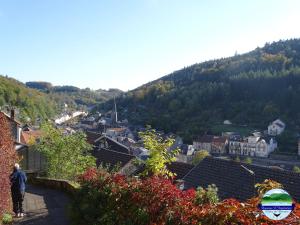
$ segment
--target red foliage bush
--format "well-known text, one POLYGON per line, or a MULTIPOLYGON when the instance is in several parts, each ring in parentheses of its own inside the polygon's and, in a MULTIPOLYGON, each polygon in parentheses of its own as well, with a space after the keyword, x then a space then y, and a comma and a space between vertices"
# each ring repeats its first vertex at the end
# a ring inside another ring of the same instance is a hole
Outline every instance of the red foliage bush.
POLYGON ((102 170, 90 169, 79 178, 82 187, 72 205, 73 219, 76 224, 115 224, 162 225, 173 224, 177 225, 200 224, 210 225, 223 224, 243 224, 247 225, 264 224, 300 224, 300 207, 297 203, 295 209, 291 215, 285 220, 280 222, 272 221, 265 217, 257 207, 260 198, 252 198, 246 202, 242 203, 234 199, 227 199, 221 202, 214 204, 197 205, 195 201, 196 192, 192 189, 187 191, 181 191, 167 179, 159 177, 151 177, 143 179, 127 178, 116 173, 110 174, 102 170))
POLYGON ((10 127, 8 123, 7 118, 1 112, 0 115, 0 217, 5 212, 10 212, 11 210, 11 200, 10 185, 9 176, 12 171, 13 166, 16 161, 17 157, 14 147, 13 139, 12 139, 10 127))

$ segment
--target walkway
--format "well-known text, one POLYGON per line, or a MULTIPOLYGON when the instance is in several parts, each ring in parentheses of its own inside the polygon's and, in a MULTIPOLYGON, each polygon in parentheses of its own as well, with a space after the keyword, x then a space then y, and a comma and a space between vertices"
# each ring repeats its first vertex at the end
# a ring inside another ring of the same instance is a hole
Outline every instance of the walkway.
POLYGON ((66 208, 69 202, 69 198, 65 194, 61 192, 56 190, 43 188, 35 186, 28 185, 26 191, 24 204, 24 208, 26 215, 23 219, 16 219, 14 224, 19 225, 68 225, 69 223, 66 215, 67 213, 66 208))

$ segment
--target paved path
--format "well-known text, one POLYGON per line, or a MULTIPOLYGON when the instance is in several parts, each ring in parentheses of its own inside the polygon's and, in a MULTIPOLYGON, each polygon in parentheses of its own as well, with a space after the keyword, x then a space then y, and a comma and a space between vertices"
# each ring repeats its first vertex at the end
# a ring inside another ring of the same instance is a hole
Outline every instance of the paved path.
POLYGON ((26 215, 23 219, 16 219, 14 224, 19 225, 68 225, 69 223, 66 214, 66 208, 69 202, 69 198, 63 193, 59 191, 51 189, 48 189, 40 187, 28 185, 25 196, 24 204, 24 208, 26 215))

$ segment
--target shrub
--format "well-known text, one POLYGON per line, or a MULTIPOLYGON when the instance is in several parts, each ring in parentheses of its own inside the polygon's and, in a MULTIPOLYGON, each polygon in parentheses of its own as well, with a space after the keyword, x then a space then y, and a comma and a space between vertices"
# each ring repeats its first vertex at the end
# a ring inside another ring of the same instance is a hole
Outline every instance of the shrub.
POLYGON ((206 150, 200 150, 196 152, 194 156, 192 161, 193 165, 196 165, 200 162, 205 158, 208 156, 210 156, 209 152, 206 150))
POLYGON ((252 159, 250 157, 247 157, 242 161, 247 164, 252 164, 252 159))
POLYGON ((298 166, 294 166, 293 169, 294 172, 299 173, 300 173, 300 168, 298 166))
POLYGON ((275 181, 269 179, 265 179, 263 183, 256 184, 255 187, 256 189, 257 187, 258 194, 260 197, 264 195, 267 191, 274 189, 283 189, 283 185, 275 181))
POLYGON ((4 213, 2 219, 2 223, 5 224, 11 224, 13 220, 12 216, 10 215, 12 214, 4 213))
POLYGON ((197 205, 208 204, 216 204, 219 200, 217 192, 218 192, 218 189, 215 184, 211 184, 213 185, 207 185, 209 186, 205 189, 201 187, 197 188, 196 196, 195 198, 195 202, 197 205))
MULTIPOLYGON (((153 176, 142 179, 132 178, 128 178, 116 173, 108 173, 106 170, 93 168, 86 171, 78 180, 81 184, 81 188, 73 201, 71 208, 71 217, 74 224, 79 225, 91 224, 96 225, 130 225, 134 224, 143 225, 183 225, 206 224, 204 225, 227 224, 233 225, 242 224, 278 224, 277 222, 271 221, 262 215, 257 206, 260 202, 260 198, 253 198, 243 203, 233 199, 226 199, 220 202, 215 198, 217 189, 212 185, 205 190, 205 194, 198 193, 194 190, 180 191, 170 180, 163 177, 153 176), (201 196, 202 202, 196 200, 201 196)), ((285 220, 280 222, 284 224, 299 224, 300 214, 300 207, 297 203, 294 212, 285 220)))
POLYGON ((16 161, 17 161, 17 157, 16 152, 14 148, 14 144, 12 139, 10 127, 8 123, 5 115, 0 112, 0 128, 1 126, 0 133, 0 177, 0 214, 1 216, 4 212, 8 212, 11 211, 11 200, 10 185, 9 176, 12 171, 13 166, 16 161))

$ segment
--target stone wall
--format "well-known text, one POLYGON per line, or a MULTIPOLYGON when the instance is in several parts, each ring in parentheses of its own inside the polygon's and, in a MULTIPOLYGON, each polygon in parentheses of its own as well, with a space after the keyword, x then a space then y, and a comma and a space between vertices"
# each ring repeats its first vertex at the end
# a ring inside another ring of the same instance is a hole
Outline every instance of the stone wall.
POLYGON ((75 194, 78 188, 78 187, 69 181, 65 180, 58 179, 54 179, 41 177, 37 177, 35 173, 29 173, 27 174, 29 183, 35 185, 42 186, 47 188, 56 189, 64 192, 68 194, 73 195, 75 194))

